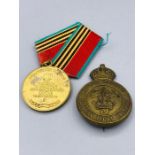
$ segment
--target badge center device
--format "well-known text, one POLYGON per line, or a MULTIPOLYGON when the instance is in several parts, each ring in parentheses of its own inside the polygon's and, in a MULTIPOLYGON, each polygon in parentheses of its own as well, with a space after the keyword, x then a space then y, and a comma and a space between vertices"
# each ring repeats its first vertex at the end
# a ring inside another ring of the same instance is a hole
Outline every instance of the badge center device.
POLYGON ((129 94, 125 88, 121 85, 113 81, 114 77, 115 79, 115 74, 112 70, 107 68, 103 65, 100 66, 100 67, 92 71, 90 75, 93 80, 93 81, 87 84, 82 88, 77 97, 77 106, 79 111, 86 120, 93 124, 105 127, 108 127, 116 125, 123 121, 123 120, 127 118, 130 113, 131 109, 131 100, 129 94))

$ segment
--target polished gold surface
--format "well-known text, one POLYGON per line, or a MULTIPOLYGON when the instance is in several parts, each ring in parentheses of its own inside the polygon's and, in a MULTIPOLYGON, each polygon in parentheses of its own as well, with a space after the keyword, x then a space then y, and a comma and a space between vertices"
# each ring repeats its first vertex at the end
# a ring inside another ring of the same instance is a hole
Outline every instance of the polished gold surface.
POLYGON ((100 66, 100 67, 94 70, 90 74, 93 80, 93 81, 85 85, 80 91, 77 97, 77 106, 79 111, 83 117, 91 123, 97 125, 104 127, 108 127, 116 125, 120 123, 127 118, 131 111, 132 105, 131 100, 129 94, 125 88, 112 80, 115 78, 115 73, 111 70, 107 68, 103 65, 100 66))
POLYGON ((65 102, 68 98, 70 94, 71 88, 70 82, 68 77, 66 73, 60 69, 56 67, 49 66, 47 67, 42 67, 37 69, 33 71, 28 75, 24 81, 23 86, 22 93, 24 100, 27 104, 30 107, 35 110, 40 111, 50 111, 56 109, 64 104, 65 102))

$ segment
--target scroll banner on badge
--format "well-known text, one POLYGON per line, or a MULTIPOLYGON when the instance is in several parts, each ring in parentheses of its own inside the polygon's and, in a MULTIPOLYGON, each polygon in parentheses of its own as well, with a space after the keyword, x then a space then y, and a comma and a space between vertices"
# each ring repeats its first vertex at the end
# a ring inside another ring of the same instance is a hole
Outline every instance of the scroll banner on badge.
POLYGON ((99 47, 104 45, 104 39, 79 22, 76 23, 72 25, 53 34, 47 36, 35 42, 35 46, 40 64, 42 65, 47 63, 48 62, 52 62, 52 65, 57 67, 65 71, 70 77, 79 78, 85 69, 88 64, 95 54, 99 48, 99 47))

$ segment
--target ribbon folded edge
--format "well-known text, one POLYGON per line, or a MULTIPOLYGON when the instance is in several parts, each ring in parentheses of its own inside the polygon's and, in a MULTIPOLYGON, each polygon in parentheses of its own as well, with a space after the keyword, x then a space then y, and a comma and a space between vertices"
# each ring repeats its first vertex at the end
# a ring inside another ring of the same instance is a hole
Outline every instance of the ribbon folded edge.
POLYGON ((54 33, 52 33, 36 41, 35 40, 35 44, 41 43, 42 42, 47 39, 52 37, 66 30, 67 29, 68 29, 77 25, 77 26, 82 24, 79 22, 77 22, 73 24, 58 31, 54 33))

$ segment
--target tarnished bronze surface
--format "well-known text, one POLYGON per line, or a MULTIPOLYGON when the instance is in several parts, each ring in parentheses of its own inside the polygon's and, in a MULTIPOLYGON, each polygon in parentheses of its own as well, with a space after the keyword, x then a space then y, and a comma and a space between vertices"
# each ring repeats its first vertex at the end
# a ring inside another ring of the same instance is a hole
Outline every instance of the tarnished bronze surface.
POLYGON ((123 120, 127 118, 131 111, 132 105, 129 93, 127 91, 124 87, 117 83, 112 80, 115 78, 115 74, 112 70, 107 68, 103 65, 100 66, 100 67, 92 71, 90 75, 93 80, 93 81, 85 85, 80 91, 78 95, 76 100, 77 104, 77 107, 82 116, 87 119, 90 123, 104 127, 108 127, 116 125, 123 121, 123 120))
POLYGON ((39 111, 50 111, 55 109, 63 105, 69 96, 70 95, 71 87, 69 79, 66 73, 60 69, 56 67, 49 66, 47 67, 42 67, 37 69, 33 71, 28 75, 24 81, 22 91, 23 97, 28 106, 29 106, 33 109, 39 111))

